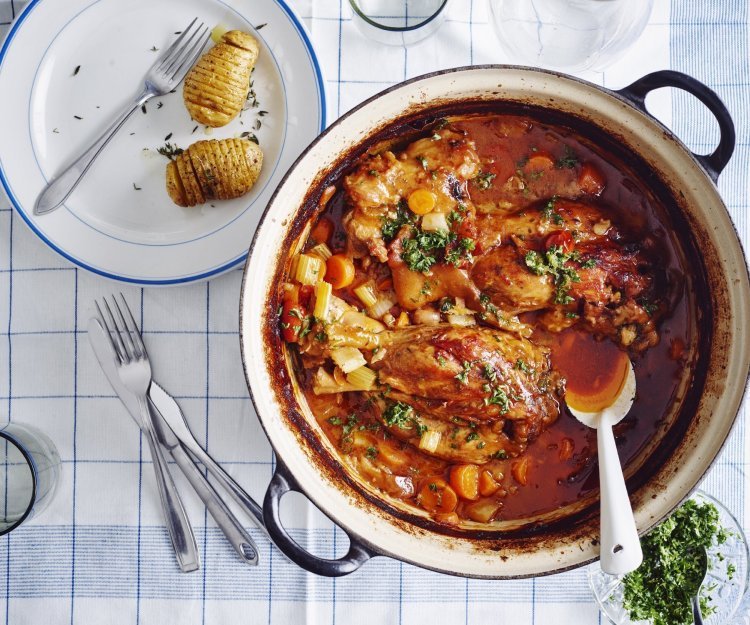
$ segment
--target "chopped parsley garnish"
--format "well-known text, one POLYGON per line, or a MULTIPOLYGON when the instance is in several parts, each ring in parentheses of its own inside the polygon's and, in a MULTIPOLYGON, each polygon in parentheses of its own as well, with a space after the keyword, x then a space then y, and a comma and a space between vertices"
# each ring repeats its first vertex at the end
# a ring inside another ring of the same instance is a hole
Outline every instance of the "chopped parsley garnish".
POLYGON ((403 249, 401 256, 404 261, 410 270, 425 273, 439 260, 437 253, 445 249, 452 239, 455 239, 455 235, 442 230, 432 231, 423 231, 414 229, 414 237, 403 241, 403 249))
POLYGON ((485 363, 483 369, 484 377, 491 382, 495 382, 497 378, 497 372, 493 366, 489 363, 485 363))
POLYGON ((440 366, 443 367, 445 366, 447 361, 446 360, 443 356, 438 356, 437 359, 440 366))
POLYGON ((578 255, 576 251, 564 253, 562 248, 558 246, 551 246, 546 252, 542 253, 531 250, 525 254, 525 263, 531 272, 537 275, 549 274, 553 279, 556 288, 555 292, 554 303, 564 305, 572 303, 575 299, 568 294, 571 283, 581 281, 576 269, 566 264, 570 261, 578 261, 578 255))
POLYGON ((500 317, 499 308, 493 304, 490 299, 490 296, 485 293, 481 293, 479 298, 480 302, 485 309, 490 313, 496 316, 496 317, 500 317))
POLYGON ((500 409, 501 413, 507 413, 510 407, 510 401, 507 393, 505 389, 498 386, 492 386, 489 384, 484 384, 483 389, 489 396, 484 398, 485 405, 498 405, 500 409))
POLYGON ((419 155, 415 157, 418 162, 419 162, 423 169, 427 170, 428 161, 427 160, 424 156, 419 155))
POLYGON ((422 423, 415 421, 418 436, 419 435, 420 436, 429 430, 428 426, 422 423))
POLYGON ((517 358, 515 365, 515 369, 522 371, 524 373, 528 374, 532 371, 528 365, 524 360, 519 358, 518 360, 517 358))
POLYGON ((496 178, 496 174, 489 172, 480 172, 473 180, 479 189, 484 190, 489 189, 492 185, 494 178, 496 178))
POLYGON ((478 433, 474 431, 473 431, 466 435, 466 442, 470 442, 476 440, 478 440, 480 437, 478 433))
POLYGON ((456 210, 457 211, 452 211, 448 214, 447 219, 448 224, 451 225, 455 224, 459 225, 464 221, 464 216, 461 212, 456 210))
POLYGON ((490 458, 497 459, 507 459, 508 456, 505 450, 498 450, 492 454, 490 458))
POLYGON ((557 160, 556 165, 557 169, 573 168, 579 163, 579 159, 573 150, 569 146, 565 145, 564 154, 557 160))
POLYGON ((374 459, 378 454, 378 449, 373 446, 368 446, 366 450, 366 456, 371 459, 374 459))
POLYGON ((338 426, 343 424, 343 422, 340 417, 334 417, 329 417, 328 421, 331 425, 338 426))
MULTIPOLYGON (((701 503, 692 499, 684 503, 674 514, 644 537, 641 541, 644 558, 640 567, 623 578, 623 604, 632 620, 648 620, 655 625, 687 625, 693 622, 692 611, 689 598, 701 580, 701 564, 700 551, 725 542, 729 535, 719 524, 719 514, 715 506, 709 502, 701 503)), ((711 597, 702 593, 699 600, 704 619, 717 609, 710 605, 711 597)), ((727 575, 734 569, 733 565, 727 563, 727 575)))
POLYGON ((413 224, 415 218, 404 201, 401 201, 398 206, 395 217, 391 219, 387 218, 383 218, 383 223, 381 229, 381 233, 386 242, 391 241, 398 233, 402 226, 406 224, 413 224))
POLYGON ((579 318, 579 314, 574 312, 567 311, 565 314, 565 317, 571 319, 575 319, 579 318))
POLYGON ((549 221, 553 221, 557 225, 562 225, 564 221, 563 217, 555 211, 555 204, 557 200, 557 196, 552 196, 549 201, 545 204, 541 210, 542 216, 544 220, 549 221))
POLYGON ((383 419, 387 426, 391 427, 396 426, 402 429, 410 429, 416 422, 416 415, 411 405, 398 401, 390 403, 383 413, 383 419))
POLYGON ((353 414, 348 415, 346 424, 343 427, 343 434, 345 437, 348 436, 358 423, 358 419, 356 414, 352 413, 353 414))
POLYGON ((460 383, 465 385, 468 384, 468 374, 471 368, 472 364, 470 361, 463 361, 462 366, 462 371, 454 376, 460 383))
POLYGON ((580 263, 580 267, 583 269, 590 269, 596 266, 597 264, 596 260, 592 258, 587 259, 587 260, 580 263))
POLYGON ((440 312, 445 313, 449 312, 450 310, 454 308, 454 303, 451 299, 446 297, 446 298, 441 299, 439 304, 440 312))
POLYGON ((422 295, 429 295, 431 291, 432 287, 432 283, 428 280, 425 280, 420 291, 421 296, 422 295))

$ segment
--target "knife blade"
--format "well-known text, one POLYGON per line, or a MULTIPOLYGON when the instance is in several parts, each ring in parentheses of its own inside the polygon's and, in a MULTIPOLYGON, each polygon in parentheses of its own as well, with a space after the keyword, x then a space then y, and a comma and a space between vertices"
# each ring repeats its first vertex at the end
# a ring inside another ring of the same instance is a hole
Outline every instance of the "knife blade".
MULTIPOLYGON (((160 444, 169 451, 176 463, 234 548, 244 562, 254 565, 258 565, 258 548, 245 529, 233 514, 181 444, 178 438, 163 419, 158 408, 150 400, 149 405, 152 412, 155 434, 160 444)), ((92 319, 89 324, 89 337, 94 351, 106 377, 128 411, 140 426, 140 409, 135 396, 121 383, 114 361, 114 354, 104 329, 96 319, 92 319)))
POLYGON ((149 392, 149 398, 153 403, 166 423, 185 448, 191 452, 199 460, 230 494, 241 508, 256 525, 268 536, 264 523, 262 510, 259 505, 200 445, 193 435, 188 426, 181 409, 173 397, 166 392, 158 383, 152 382, 149 392))

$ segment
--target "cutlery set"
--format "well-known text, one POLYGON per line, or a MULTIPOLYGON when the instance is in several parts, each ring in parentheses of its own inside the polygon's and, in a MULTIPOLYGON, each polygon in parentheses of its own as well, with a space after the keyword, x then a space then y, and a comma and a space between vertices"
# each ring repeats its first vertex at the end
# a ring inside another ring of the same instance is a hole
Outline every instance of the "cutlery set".
POLYGON ((145 436, 149 446, 167 527, 180 568, 184 573, 200 569, 200 559, 192 528, 169 470, 164 450, 168 452, 242 560, 251 565, 258 565, 258 549, 252 538, 205 475, 198 463, 202 464, 258 528, 265 532, 260 506, 213 459, 199 444, 190 431, 179 405, 164 389, 153 380, 149 357, 139 329, 124 297, 120 295, 94 303, 98 314, 90 319, 88 325, 89 341, 105 375, 116 393, 145 436))

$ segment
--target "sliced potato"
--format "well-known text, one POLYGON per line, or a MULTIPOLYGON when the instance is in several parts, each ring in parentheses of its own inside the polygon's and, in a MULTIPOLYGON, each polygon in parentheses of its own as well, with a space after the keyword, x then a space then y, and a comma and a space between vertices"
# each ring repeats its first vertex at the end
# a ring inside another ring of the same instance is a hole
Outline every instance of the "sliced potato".
POLYGON ((223 127, 238 115, 246 101, 249 92, 251 72, 256 62, 259 51, 258 41, 249 34, 236 29, 223 34, 221 41, 203 55, 188 73, 184 81, 183 94, 185 105, 192 118, 202 124, 212 127, 223 127))
POLYGON ((255 183, 262 169, 263 153, 258 145, 246 139, 226 139, 218 140, 199 141, 180 154, 166 166, 166 185, 169 196, 178 206, 193 206, 213 200, 233 199, 247 193, 255 183))

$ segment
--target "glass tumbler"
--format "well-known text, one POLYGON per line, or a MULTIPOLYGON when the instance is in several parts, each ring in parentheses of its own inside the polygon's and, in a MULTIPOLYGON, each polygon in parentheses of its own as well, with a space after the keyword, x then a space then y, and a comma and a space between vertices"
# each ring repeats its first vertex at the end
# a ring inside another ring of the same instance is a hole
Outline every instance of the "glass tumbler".
POLYGON ((600 71, 620 57, 638 38, 647 24, 654 0, 488 0, 493 24, 501 45, 509 56, 510 62, 572 72, 591 70, 600 71))
POLYGON ((14 423, 9 423, 0 429, 0 535, 6 534, 28 519, 38 515, 47 507, 54 496, 59 479, 61 462, 57 450, 51 440, 39 430, 31 426, 14 423))
POLYGON ((406 46, 420 41, 435 33, 445 19, 448 0, 349 0, 353 11, 353 20, 357 28, 363 35, 381 43, 398 46, 406 46))

